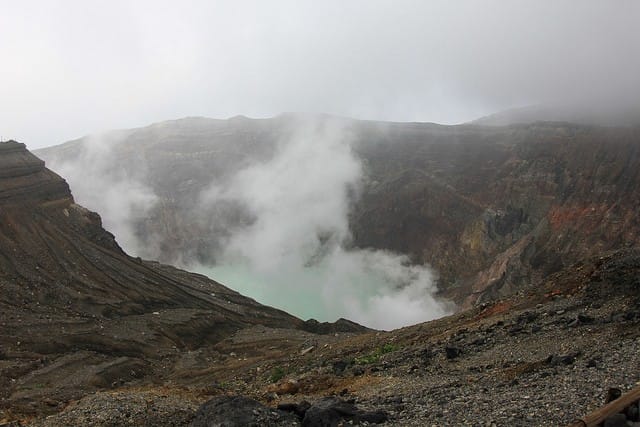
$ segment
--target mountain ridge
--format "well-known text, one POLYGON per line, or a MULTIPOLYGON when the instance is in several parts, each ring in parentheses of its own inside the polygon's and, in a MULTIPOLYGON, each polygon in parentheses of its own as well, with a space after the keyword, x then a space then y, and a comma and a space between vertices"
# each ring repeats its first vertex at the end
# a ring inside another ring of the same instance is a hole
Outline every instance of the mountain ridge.
MULTIPOLYGON (((352 138, 352 151, 364 168, 364 184, 357 200, 352 200, 349 223, 354 247, 388 250, 409 255, 415 263, 432 265, 439 274, 441 293, 466 306, 508 293, 595 252, 634 242, 640 225, 632 218, 638 203, 633 196, 639 178, 633 171, 640 167, 638 155, 639 131, 634 128, 616 128, 556 122, 542 122, 495 127, 472 124, 447 126, 425 123, 389 123, 339 118, 352 138)), ((215 263, 215 254, 220 237, 225 235, 219 224, 235 224, 227 218, 199 218, 196 207, 201 194, 212 182, 222 182, 238 170, 273 157, 280 139, 288 137, 298 123, 294 116, 281 116, 271 119, 244 119, 240 122, 201 119, 194 129, 171 122, 133 131, 129 137, 106 138, 102 143, 114 160, 105 160, 102 181, 124 174, 145 185, 161 201, 141 220, 133 220, 132 228, 147 248, 157 248, 153 255, 164 262, 215 263), (145 235, 160 238, 154 247, 145 235), (171 169, 171 176, 160 173, 171 169)), ((38 152, 53 165, 76 161, 78 166, 93 162, 81 157, 93 144, 86 138, 59 152, 54 147, 38 152)), ((323 116, 305 119, 322 123, 331 119, 323 116)))
POLYGON ((629 105, 612 108, 586 103, 581 105, 575 104, 541 104, 512 108, 487 115, 468 122, 470 124, 486 126, 506 126, 518 124, 531 124, 537 122, 545 122, 568 123, 607 127, 631 127, 640 125, 640 111, 637 106, 629 105))

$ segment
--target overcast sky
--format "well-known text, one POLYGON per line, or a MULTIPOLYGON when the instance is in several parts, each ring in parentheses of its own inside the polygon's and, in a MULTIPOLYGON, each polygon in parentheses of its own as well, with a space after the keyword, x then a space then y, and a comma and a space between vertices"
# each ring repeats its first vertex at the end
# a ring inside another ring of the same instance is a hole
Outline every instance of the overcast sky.
POLYGON ((189 116, 227 117, 239 114, 262 118, 286 111, 324 112, 360 118, 406 121, 462 122, 508 107, 568 100, 593 101, 640 98, 640 1, 629 0, 433 1, 372 0, 168 1, 153 0, 121 1, 30 1, 0 0, 0 137, 21 140, 31 148, 55 144, 87 134, 109 129, 142 126, 153 122, 189 116))

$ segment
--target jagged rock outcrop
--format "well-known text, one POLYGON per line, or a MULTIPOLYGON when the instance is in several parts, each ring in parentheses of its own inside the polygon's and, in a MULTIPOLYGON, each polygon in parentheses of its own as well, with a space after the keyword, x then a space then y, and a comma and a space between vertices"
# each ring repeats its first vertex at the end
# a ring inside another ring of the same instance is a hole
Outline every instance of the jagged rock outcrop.
POLYGON ((65 182, 57 178, 56 174, 44 169, 44 162, 31 154, 25 154, 25 145, 14 141, 0 142, 0 178, 3 182, 0 188, 0 202, 6 204, 21 203, 30 199, 37 199, 44 202, 49 201, 54 201, 59 198, 69 197, 69 191, 65 182))

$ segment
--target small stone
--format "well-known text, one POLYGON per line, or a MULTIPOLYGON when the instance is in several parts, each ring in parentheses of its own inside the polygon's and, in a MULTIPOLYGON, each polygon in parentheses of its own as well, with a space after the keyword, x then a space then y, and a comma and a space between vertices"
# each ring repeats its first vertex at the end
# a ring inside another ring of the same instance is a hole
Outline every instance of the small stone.
POLYGON ((622 391, 618 388, 609 388, 605 399, 605 403, 608 403, 613 401, 617 399, 622 395, 622 391))
POLYGON ((299 383, 295 380, 291 379, 287 379, 289 380, 279 382, 279 383, 274 385, 270 387, 269 391, 275 393, 279 395, 291 394, 295 394, 299 391, 300 387, 299 383))
POLYGON ((304 349, 299 353, 302 355, 303 355, 307 354, 311 352, 315 349, 315 346, 311 346, 304 349))
POLYGON ((456 347, 446 347, 445 350, 446 355, 447 359, 452 360, 458 357, 462 354, 462 350, 456 347))
POLYGON ((580 323, 587 324, 592 323, 596 320, 594 318, 585 314, 579 314, 577 318, 577 319, 580 323))
POLYGON ((59 403, 58 401, 48 398, 44 398, 42 402, 48 406, 56 407, 59 403))
POLYGON ((342 374, 349 364, 347 361, 341 360, 337 360, 339 361, 334 361, 332 364, 333 372, 337 375, 338 375, 342 374))
POLYGON ((357 366, 356 364, 351 370, 351 371, 354 376, 360 376, 364 374, 365 373, 365 369, 361 366, 357 366))

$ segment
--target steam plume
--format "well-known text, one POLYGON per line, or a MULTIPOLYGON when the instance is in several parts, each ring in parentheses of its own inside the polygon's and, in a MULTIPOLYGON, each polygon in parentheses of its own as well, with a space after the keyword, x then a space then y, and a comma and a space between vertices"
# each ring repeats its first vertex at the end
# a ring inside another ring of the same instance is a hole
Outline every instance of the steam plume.
POLYGON ((141 162, 135 176, 130 168, 118 167, 121 163, 116 156, 115 146, 124 140, 127 135, 113 132, 106 136, 91 136, 84 140, 77 156, 72 158, 57 156, 46 164, 66 179, 69 183, 76 202, 100 214, 105 228, 115 235, 119 244, 126 252, 144 257, 158 253, 148 245, 154 239, 147 237, 143 243, 137 229, 137 224, 146 218, 159 201, 158 196, 144 182, 144 166, 141 162))
MULTIPOLYGON (((229 166, 224 174, 211 172, 213 182, 182 209, 183 220, 205 233, 212 256, 203 257, 216 262, 198 262, 191 254, 179 253, 170 260, 172 264, 200 272, 266 304, 281 308, 301 317, 329 321, 344 317, 372 327, 388 329, 428 320, 446 314, 448 306, 435 298, 435 274, 426 266, 412 265, 406 256, 378 250, 356 248, 352 246, 349 225, 349 211, 367 178, 365 168, 351 150, 353 121, 329 117, 295 115, 285 118, 277 140, 263 143, 276 144, 260 156, 247 155, 238 171, 229 166)), ((163 140, 170 129, 157 125, 141 131, 121 131, 84 139, 77 156, 63 152, 48 158, 49 165, 67 179, 78 202, 101 214, 106 228, 114 233, 121 246, 130 254, 156 259, 163 254, 159 236, 147 235, 154 227, 141 226, 153 217, 157 218, 161 199, 148 185, 153 180, 145 168, 144 148, 136 149, 138 142, 163 140)))
POLYGON ((351 152, 349 128, 337 119, 316 121, 302 119, 298 128, 282 141, 276 155, 267 161, 256 163, 240 171, 227 182, 214 184, 203 194, 201 205, 203 211, 212 212, 212 206, 223 204, 239 205, 249 212, 249 224, 238 229, 227 238, 215 268, 201 266, 197 269, 263 302, 283 308, 302 317, 314 317, 320 320, 334 320, 339 317, 346 317, 372 327, 393 328, 415 323, 444 315, 447 308, 434 298, 434 275, 428 267, 411 265, 407 257, 383 251, 351 248, 348 218, 349 206, 364 178, 362 165, 351 152))

